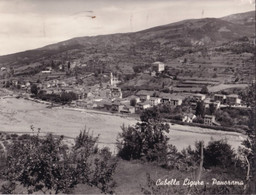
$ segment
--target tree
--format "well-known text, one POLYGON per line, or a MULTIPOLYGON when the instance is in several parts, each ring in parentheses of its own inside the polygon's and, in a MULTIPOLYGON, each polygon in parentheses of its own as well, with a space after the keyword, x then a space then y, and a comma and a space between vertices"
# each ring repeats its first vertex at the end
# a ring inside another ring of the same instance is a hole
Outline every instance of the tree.
POLYGON ((31 87, 31 93, 35 95, 39 94, 38 93, 38 88, 36 84, 33 84, 31 87))
POLYGON ((60 99, 63 104, 65 104, 69 103, 73 100, 76 100, 77 98, 77 94, 76 94, 73 92, 63 92, 62 94, 61 92, 60 99))
POLYGON ((249 108, 249 121, 248 126, 249 130, 247 132, 247 140, 244 141, 243 144, 246 148, 247 153, 246 157, 248 160, 249 177, 248 180, 248 189, 246 189, 246 193, 255 194, 256 192, 256 124, 255 126, 256 118, 256 93, 255 89, 256 85, 255 83, 252 83, 248 88, 246 99, 247 105, 249 108))
POLYGON ((136 99, 134 99, 134 98, 130 100, 130 106, 135 106, 137 102, 136 99))
POLYGON ((148 123, 152 121, 155 122, 160 122, 161 118, 160 116, 160 112, 158 107, 152 107, 154 108, 146 109, 141 113, 140 118, 142 122, 144 122, 148 123))
POLYGON ((234 165, 235 154, 234 151, 228 143, 224 140, 219 140, 217 141, 211 141, 205 149, 204 154, 205 159, 204 163, 204 167, 208 168, 210 167, 214 167, 218 166, 222 168, 229 168, 233 165, 234 165))
POLYGON ((230 117, 229 113, 221 110, 219 110, 215 112, 216 116, 216 120, 221 123, 221 125, 225 126, 230 127, 234 125, 234 121, 233 118, 230 117))
POLYGON ((216 108, 212 102, 210 105, 209 103, 209 114, 212 115, 215 113, 216 109, 216 108))
POLYGON ((209 92, 207 86, 203 86, 200 92, 203 94, 208 94, 209 92))
POLYGON ((163 123, 159 120, 158 113, 154 113, 156 110, 145 111, 141 118, 142 122, 138 123, 134 126, 125 127, 124 125, 122 128, 122 133, 119 134, 118 145, 119 151, 117 155, 126 160, 136 159, 140 159, 146 161, 156 162, 161 165, 166 165, 167 163, 168 142, 169 138, 164 134, 164 131, 168 133, 170 128, 169 124, 163 123))
POLYGON ((35 136, 27 136, 12 144, 8 151, 7 164, 5 175, 7 180, 11 182, 18 182, 28 189, 28 193, 41 192, 49 194, 50 193, 67 193, 80 183, 86 184, 97 187, 104 193, 113 193, 113 188, 115 187, 115 183, 113 180, 113 174, 117 164, 117 162, 111 155, 108 149, 106 148, 100 150, 95 145, 99 137, 94 138, 90 136, 88 130, 80 133, 73 148, 69 148, 67 145, 63 144, 64 138, 63 136, 57 138, 50 134, 44 138, 39 138, 39 133, 35 136))
POLYGON ((198 103, 197 101, 196 112, 196 116, 198 116, 203 118, 203 117, 205 113, 205 109, 204 102, 203 101, 199 101, 198 103))

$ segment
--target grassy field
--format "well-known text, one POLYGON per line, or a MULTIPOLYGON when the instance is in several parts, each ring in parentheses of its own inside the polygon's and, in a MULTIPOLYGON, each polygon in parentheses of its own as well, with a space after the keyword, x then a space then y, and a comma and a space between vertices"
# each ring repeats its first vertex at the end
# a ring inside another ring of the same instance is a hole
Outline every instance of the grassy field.
POLYGON ((208 87, 209 92, 216 92, 227 89, 234 88, 245 88, 249 85, 247 84, 221 84, 219 85, 208 87))

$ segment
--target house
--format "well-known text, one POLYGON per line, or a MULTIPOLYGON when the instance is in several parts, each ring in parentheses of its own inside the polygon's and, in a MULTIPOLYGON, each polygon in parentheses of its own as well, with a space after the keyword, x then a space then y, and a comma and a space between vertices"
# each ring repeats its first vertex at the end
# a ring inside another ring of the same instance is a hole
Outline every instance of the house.
POLYGON ((231 95, 227 95, 226 98, 226 103, 230 105, 237 105, 241 104, 241 98, 240 100, 237 94, 229 94, 231 95))
POLYGON ((112 103, 112 106, 111 111, 116 112, 120 112, 124 107, 125 106, 118 102, 115 103, 112 103))
POLYGON ((47 88, 46 90, 42 90, 47 94, 61 94, 62 90, 55 88, 47 88))
POLYGON ((197 104, 197 102, 193 102, 195 101, 191 102, 190 103, 190 107, 193 109, 191 110, 196 110, 197 104))
POLYGON ((48 72, 48 74, 52 72, 52 68, 50 67, 46 67, 45 70, 41 71, 43 74, 47 74, 48 72))
POLYGON ((176 106, 178 106, 182 104, 183 100, 181 98, 175 97, 171 99, 170 104, 175 107, 176 106))
POLYGON ((213 105, 215 109, 219 109, 220 107, 220 101, 219 100, 215 101, 210 99, 211 98, 206 98, 204 101, 205 108, 209 108, 211 104, 212 105, 213 105))
POLYGON ((1 67, 1 71, 6 71, 7 69, 5 67, 1 67))
POLYGON ((121 88, 117 87, 113 87, 109 90, 111 90, 111 97, 114 98, 122 98, 122 93, 121 88))
POLYGON ((161 102, 161 98, 155 97, 150 97, 149 101, 151 106, 155 106, 160 104, 161 102))
POLYGON ((143 102, 149 100, 151 96, 153 96, 155 92, 153 91, 142 90, 138 92, 135 94, 139 97, 141 102, 143 102))
POLYGON ((77 100, 76 103, 77 106, 83 108, 87 108, 87 101, 83 100, 77 100))
POLYGON ((126 98, 131 102, 131 100, 134 100, 136 105, 139 101, 140 103, 140 98, 137 96, 133 95, 126 98))
POLYGON ((226 100, 226 95, 220 94, 215 94, 214 97, 214 101, 218 101, 222 104, 224 104, 226 100))
POLYGON ((196 117, 194 114, 190 113, 189 114, 185 114, 182 119, 182 122, 192 123, 193 121, 196 117))
POLYGON ((127 105, 125 105, 120 112, 123 113, 130 113, 131 114, 135 113, 135 107, 127 105))
POLYGON ((26 88, 27 87, 31 86, 31 84, 28 80, 25 84, 26 88))
POLYGON ((140 102, 136 104, 135 108, 135 112, 138 113, 139 113, 146 109, 151 107, 150 102, 148 101, 144 101, 146 102, 140 102))
POLYGON ((204 118, 204 124, 207 125, 211 126, 215 125, 216 126, 220 126, 220 124, 215 121, 215 116, 213 115, 205 115, 204 118))
POLYGON ((150 95, 139 95, 140 101, 140 102, 144 102, 150 99, 150 95))
POLYGON ((105 102, 104 104, 104 108, 109 111, 111 111, 112 107, 112 103, 110 102, 105 102))
POLYGON ((206 97, 206 95, 202 94, 201 94, 197 93, 199 94, 195 94, 191 97, 195 100, 198 101, 203 101, 206 97))
POLYGON ((12 83, 12 85, 17 86, 19 83, 19 81, 15 79, 11 81, 12 83))
POLYGON ((160 73, 164 71, 165 69, 165 64, 161 62, 157 61, 158 62, 154 62, 152 65, 152 71, 155 71, 156 73, 160 73))
POLYGON ((174 94, 160 94, 161 99, 162 103, 165 103, 163 104, 167 103, 175 107, 182 104, 183 100, 183 98, 174 94))
POLYGON ((63 92, 69 93, 70 92, 74 92, 74 88, 68 87, 65 87, 61 88, 63 92))
POLYGON ((105 102, 103 101, 101 100, 103 99, 95 99, 93 102, 93 108, 102 109, 104 109, 105 102))

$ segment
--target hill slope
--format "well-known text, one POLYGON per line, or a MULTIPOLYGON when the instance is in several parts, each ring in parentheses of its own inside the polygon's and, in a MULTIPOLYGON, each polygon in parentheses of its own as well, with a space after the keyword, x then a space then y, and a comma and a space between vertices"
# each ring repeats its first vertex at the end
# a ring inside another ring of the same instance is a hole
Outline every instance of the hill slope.
POLYGON ((219 18, 210 18, 186 20, 170 24, 156 27, 141 31, 132 33, 115 34, 89 37, 80 37, 50 45, 34 50, 26 51, 10 55, 0 56, 0 67, 12 67, 18 71, 21 69, 30 71, 29 74, 34 74, 31 67, 36 67, 41 69, 53 63, 62 64, 68 61, 75 66, 81 64, 86 64, 89 70, 95 69, 104 67, 106 71, 132 72, 132 66, 146 65, 158 60, 167 62, 192 53, 197 53, 198 51, 208 49, 238 40, 243 37, 252 38, 255 33, 255 23, 244 21, 251 21, 254 12, 249 12, 245 13, 219 18))

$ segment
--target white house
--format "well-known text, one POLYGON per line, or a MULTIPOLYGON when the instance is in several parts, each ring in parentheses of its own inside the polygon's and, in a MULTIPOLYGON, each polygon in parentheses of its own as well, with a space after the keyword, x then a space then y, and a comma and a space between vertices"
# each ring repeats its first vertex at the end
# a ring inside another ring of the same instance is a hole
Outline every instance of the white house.
POLYGON ((197 101, 201 101, 205 99, 206 97, 206 95, 202 94, 201 94, 197 93, 199 94, 195 94, 193 95, 193 99, 195 99, 197 101))
POLYGON ((153 72, 154 71, 157 73, 163 72, 165 69, 165 64, 161 62, 157 61, 158 62, 154 62, 152 65, 153 72))

